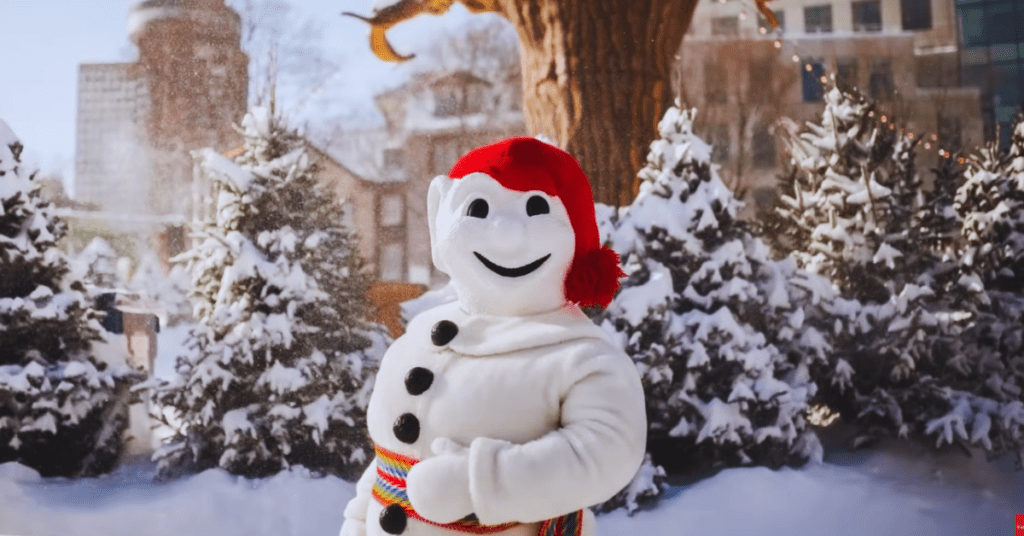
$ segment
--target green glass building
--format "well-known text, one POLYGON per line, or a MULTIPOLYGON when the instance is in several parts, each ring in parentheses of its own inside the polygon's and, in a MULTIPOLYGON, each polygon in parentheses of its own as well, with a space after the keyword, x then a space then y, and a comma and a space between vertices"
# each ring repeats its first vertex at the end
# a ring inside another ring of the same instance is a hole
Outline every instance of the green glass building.
POLYGON ((995 139, 997 130, 1003 144, 1008 143, 1010 123, 1014 114, 1024 101, 1024 0, 955 0, 958 14, 959 26, 961 81, 962 85, 979 87, 982 92, 982 112, 986 139, 995 139))

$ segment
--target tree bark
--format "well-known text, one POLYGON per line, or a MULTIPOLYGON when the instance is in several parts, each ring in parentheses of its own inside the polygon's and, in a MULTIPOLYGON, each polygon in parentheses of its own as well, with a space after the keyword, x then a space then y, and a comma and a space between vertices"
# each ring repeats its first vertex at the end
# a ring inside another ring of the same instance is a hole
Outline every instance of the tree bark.
POLYGON ((501 3, 499 11, 514 24, 520 36, 525 115, 530 132, 546 135, 575 156, 590 179, 596 201, 612 205, 623 205, 631 202, 639 185, 637 174, 644 164, 649 144, 657 136, 657 124, 672 101, 671 70, 684 34, 690 23, 697 0, 511 0, 501 3))

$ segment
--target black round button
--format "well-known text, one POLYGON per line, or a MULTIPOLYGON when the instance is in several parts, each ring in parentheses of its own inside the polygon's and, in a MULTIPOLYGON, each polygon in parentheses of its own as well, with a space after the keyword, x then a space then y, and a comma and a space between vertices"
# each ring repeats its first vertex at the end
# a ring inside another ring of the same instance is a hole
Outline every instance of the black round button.
POLYGON ((454 339, 458 332, 458 328, 456 324, 448 320, 442 320, 433 326, 431 333, 431 339, 434 345, 439 346, 444 346, 454 339))
POLYGON ((393 427, 393 432, 398 440, 408 444, 416 442, 420 433, 420 424, 416 416, 410 413, 405 413, 397 418, 393 427))
POLYGON ((405 529, 407 525, 407 515, 400 504, 394 503, 384 508, 381 512, 379 518, 379 523, 383 531, 390 534, 401 534, 405 529))
POLYGON ((422 367, 413 367, 408 373, 405 379, 405 383, 408 393, 414 396, 421 394, 428 390, 432 384, 434 377, 432 371, 422 367))

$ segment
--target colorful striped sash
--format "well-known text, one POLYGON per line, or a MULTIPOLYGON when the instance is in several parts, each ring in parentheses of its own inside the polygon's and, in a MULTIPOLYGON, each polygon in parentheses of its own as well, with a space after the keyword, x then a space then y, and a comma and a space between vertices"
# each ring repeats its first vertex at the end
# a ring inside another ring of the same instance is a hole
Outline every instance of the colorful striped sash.
MULTIPOLYGON (((390 451, 379 446, 374 446, 377 457, 377 478, 372 490, 373 497, 382 505, 386 507, 392 504, 399 504, 408 517, 436 526, 455 531, 474 534, 490 534, 502 532, 519 525, 519 523, 513 522, 496 525, 481 525, 474 515, 449 524, 437 523, 426 519, 416 513, 409 501, 406 489, 406 476, 411 468, 419 460, 390 451)), ((583 511, 579 510, 570 514, 544 521, 541 526, 537 536, 581 536, 582 530, 583 511)))

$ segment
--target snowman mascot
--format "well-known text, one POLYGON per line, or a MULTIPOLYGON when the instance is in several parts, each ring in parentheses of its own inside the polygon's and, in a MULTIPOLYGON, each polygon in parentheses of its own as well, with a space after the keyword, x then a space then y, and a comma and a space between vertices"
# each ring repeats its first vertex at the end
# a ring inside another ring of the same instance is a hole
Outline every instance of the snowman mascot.
POLYGON ((433 263, 450 276, 458 301, 420 313, 382 359, 366 415, 377 457, 357 483, 357 493, 345 509, 341 536, 455 536, 461 533, 512 536, 596 535, 595 520, 588 506, 607 500, 631 481, 645 453, 646 418, 641 380, 630 358, 581 312, 579 306, 609 305, 622 274, 616 253, 600 245, 591 187, 577 162, 563 150, 534 138, 510 138, 469 152, 454 165, 448 177, 435 177, 428 191, 428 214, 433 263))

